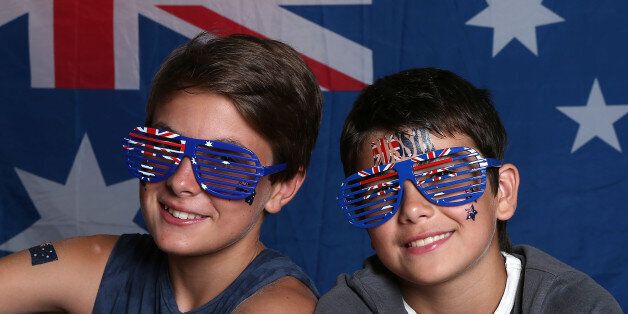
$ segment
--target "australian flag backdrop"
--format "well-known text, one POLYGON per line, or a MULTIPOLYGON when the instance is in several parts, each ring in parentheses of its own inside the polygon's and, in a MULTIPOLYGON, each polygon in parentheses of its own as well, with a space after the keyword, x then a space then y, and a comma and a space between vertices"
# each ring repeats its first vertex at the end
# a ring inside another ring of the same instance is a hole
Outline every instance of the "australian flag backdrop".
POLYGON ((121 150, 121 138, 134 126, 142 125, 151 78, 170 51, 204 29, 217 36, 240 32, 278 39, 295 47, 314 71, 325 93, 324 116, 308 177, 297 198, 279 213, 266 219, 261 236, 266 245, 289 254, 315 281, 322 293, 329 290, 339 273, 355 271, 372 251, 366 232, 348 225, 336 206, 337 189, 343 177, 338 151, 339 136, 343 121, 359 91, 379 77, 414 67, 438 67, 452 70, 480 87, 489 89, 510 136, 506 160, 517 165, 522 173, 518 210, 508 226, 513 242, 532 244, 590 275, 613 294, 624 308, 628 308, 628 185, 628 2, 621 0, 406 0, 88 0, 0 0, 0 252, 0 256, 47 241, 85 234, 145 232, 139 211, 138 182, 127 173, 121 150))

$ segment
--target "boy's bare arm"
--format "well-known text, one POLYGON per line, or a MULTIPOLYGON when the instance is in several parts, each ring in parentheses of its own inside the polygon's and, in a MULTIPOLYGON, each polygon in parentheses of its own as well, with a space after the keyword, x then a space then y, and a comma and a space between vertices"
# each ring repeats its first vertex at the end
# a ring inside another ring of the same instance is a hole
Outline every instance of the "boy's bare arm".
POLYGON ((101 236, 79 237, 55 242, 50 246, 39 247, 31 252, 27 249, 0 259, 0 308, 11 313, 55 311, 66 311, 80 313, 86 313, 91 312, 106 263, 118 236, 101 236), (57 254, 57 260, 53 259, 50 251, 57 254), (43 253, 48 253, 48 257, 41 258, 43 253))
POLYGON ((307 286, 294 277, 287 276, 279 280, 272 284, 265 287, 250 297, 237 307, 234 313, 240 314, 247 313, 313 313, 316 305, 317 299, 307 286))

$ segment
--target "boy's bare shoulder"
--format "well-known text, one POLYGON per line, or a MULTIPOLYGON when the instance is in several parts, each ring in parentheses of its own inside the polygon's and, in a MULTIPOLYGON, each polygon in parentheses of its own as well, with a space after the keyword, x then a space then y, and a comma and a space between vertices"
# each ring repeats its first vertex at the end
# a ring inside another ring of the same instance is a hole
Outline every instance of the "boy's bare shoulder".
POLYGON ((13 254, 0 259, 0 279, 3 283, 0 287, 0 308, 7 309, 11 312, 27 312, 60 310, 74 312, 90 312, 94 302, 105 266, 111 252, 119 236, 99 235, 66 239, 37 247, 32 252, 27 249, 13 254))
POLYGON ((55 243, 55 247, 60 251, 68 255, 68 257, 73 259, 76 258, 80 260, 91 260, 89 261, 101 260, 104 258, 105 264, 119 237, 116 235, 96 235, 92 236, 85 236, 66 239, 59 242, 55 243))
POLYGON ((313 313, 317 301, 316 297, 308 287, 298 279, 290 276, 286 276, 263 288, 250 297, 237 307, 234 313, 313 313))

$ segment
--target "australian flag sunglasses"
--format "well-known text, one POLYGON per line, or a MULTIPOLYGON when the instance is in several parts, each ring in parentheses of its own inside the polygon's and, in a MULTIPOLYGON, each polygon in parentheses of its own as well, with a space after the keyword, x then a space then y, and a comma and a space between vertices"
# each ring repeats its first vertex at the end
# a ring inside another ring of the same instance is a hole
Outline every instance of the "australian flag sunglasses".
POLYGON ((285 163, 268 166, 262 166, 259 159, 252 151, 237 145, 218 141, 190 138, 165 130, 147 127, 135 127, 123 140, 123 147, 129 172, 144 182, 157 182, 167 179, 175 172, 184 157, 188 157, 191 161, 193 172, 198 183, 205 192, 218 197, 228 199, 245 199, 251 197, 255 192, 255 188, 261 177, 283 171, 286 167, 285 163))
POLYGON ((484 193, 486 186, 486 168, 491 167, 500 167, 503 163, 496 159, 483 157, 474 149, 466 147, 452 147, 433 151, 416 156, 400 162, 396 162, 365 169, 347 177, 341 184, 338 199, 338 203, 345 217, 352 225, 362 228, 369 228, 378 226, 389 220, 398 211, 403 195, 403 183, 407 180, 411 182, 427 200, 434 204, 442 206, 458 206, 474 201, 484 193))

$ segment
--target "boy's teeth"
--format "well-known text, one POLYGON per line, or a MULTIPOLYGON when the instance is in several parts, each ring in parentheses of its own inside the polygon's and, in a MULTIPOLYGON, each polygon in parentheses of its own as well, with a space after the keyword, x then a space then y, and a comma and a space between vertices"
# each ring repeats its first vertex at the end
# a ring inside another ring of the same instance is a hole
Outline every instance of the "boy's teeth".
POLYGON ((428 245, 436 241, 449 237, 451 235, 451 231, 446 233, 442 234, 417 240, 409 243, 409 247, 418 247, 428 245))
POLYGON ((202 218, 202 216, 184 212, 174 210, 165 205, 164 204, 164 208, 173 216, 177 218, 185 220, 198 219, 202 218))

